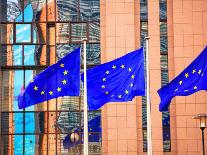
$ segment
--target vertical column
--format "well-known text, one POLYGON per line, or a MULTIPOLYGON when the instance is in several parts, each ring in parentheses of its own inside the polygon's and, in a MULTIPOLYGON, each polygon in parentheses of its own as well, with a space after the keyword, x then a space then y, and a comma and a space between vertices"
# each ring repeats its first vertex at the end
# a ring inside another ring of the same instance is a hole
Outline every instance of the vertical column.
MULTIPOLYGON (((101 0, 101 58, 102 63, 112 60, 121 56, 129 52, 134 50, 138 47, 136 39, 135 18, 135 2, 130 0, 101 0)), ((136 98, 132 102, 122 103, 109 103, 102 108, 102 117, 103 139, 102 144, 103 154, 137 154, 137 144, 138 140, 137 135, 137 107, 136 98)))
MULTIPOLYGON (((201 0, 196 1, 192 0, 184 1, 175 0, 173 3, 173 22, 174 36, 173 40, 174 44, 174 52, 175 72, 175 76, 177 75, 193 61, 200 53, 206 45, 206 31, 207 23, 206 21, 207 1, 201 0)), ((201 133, 197 123, 191 117, 196 114, 201 113, 206 113, 207 104, 206 103, 206 93, 201 91, 186 97, 177 97, 173 100, 176 102, 175 110, 176 118, 176 125, 177 129, 176 133, 177 141, 177 151, 181 154, 201 154, 202 150, 202 146, 201 133)))
POLYGON ((156 75, 160 75, 160 58, 159 60, 160 52, 160 37, 159 16, 159 0, 149 0, 148 3, 148 33, 150 38, 149 43, 149 58, 150 78, 150 89, 151 101, 152 129, 152 142, 153 154, 163 154, 163 149, 162 128, 162 114, 159 110, 159 96, 157 95, 157 91, 160 87, 160 85, 161 77, 156 75))

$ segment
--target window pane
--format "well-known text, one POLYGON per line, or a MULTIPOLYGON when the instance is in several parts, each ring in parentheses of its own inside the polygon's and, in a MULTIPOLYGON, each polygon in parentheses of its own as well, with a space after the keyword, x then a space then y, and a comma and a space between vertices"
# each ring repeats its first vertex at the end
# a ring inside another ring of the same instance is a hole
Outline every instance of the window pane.
POLYGON ((85 39, 86 35, 86 23, 72 23, 71 26, 71 41, 74 42, 81 42, 84 37, 85 39))
POLYGON ((147 46, 144 44, 146 44, 145 37, 148 36, 148 22, 141 22, 141 46, 143 47, 147 46))
POLYGON ((32 27, 31 29, 31 24, 16 24, 16 38, 15 42, 18 43, 31 43, 31 35, 32 29, 31 31, 32 27))
POLYGON ((57 41, 56 39, 57 43, 69 43, 70 39, 69 36, 70 38, 70 28, 68 23, 59 23, 57 24, 56 25, 56 33, 57 41))
POLYGON ((1 21, 6 22, 6 21, 13 22, 18 15, 20 14, 20 10, 19 6, 21 6, 20 2, 16 0, 3 0, 5 1, 1 1, 1 15, 0 17, 1 21))
POLYGON ((1 44, 9 44, 13 43, 13 37, 12 39, 13 35, 13 24, 0 24, 0 30, 1 34, 0 32, 1 37, 0 35, 1 44))
POLYGON ((58 16, 58 21, 77 21, 78 19, 78 1, 76 0, 67 0, 69 1, 61 0, 57 0, 57 8, 58 14, 57 18, 58 16))
POLYGON ((167 22, 160 22, 160 35, 163 36, 167 36, 167 22))
POLYGON ((90 23, 89 26, 89 42, 100 42, 100 26, 98 22, 96 23, 90 23))
POLYGON ((0 62, 1 60, 1 65, 4 66, 9 66, 13 65, 14 60, 13 59, 12 46, 9 45, 5 46, 2 45, 0 49, 1 56, 0 54, 1 59, 0 62))
POLYGON ((161 85, 162 87, 166 85, 166 83, 167 85, 169 81, 168 78, 168 70, 161 70, 161 85))
POLYGON ((87 63, 90 64, 100 64, 100 44, 87 44, 87 63))
POLYGON ((98 21, 100 18, 100 1, 98 0, 80 0, 80 6, 81 20, 84 21, 91 21, 93 20, 98 21))
POLYGON ((168 55, 162 55, 160 56, 161 66, 161 70, 168 70, 168 55))
POLYGON ((148 9, 147 2, 144 1, 140 3, 140 15, 141 21, 145 21, 148 20, 148 9))
POLYGON ((160 19, 163 20, 167 20, 167 2, 160 2, 160 19))
POLYGON ((160 36, 160 44, 161 52, 166 53, 168 50, 168 45, 167 36, 160 36))
POLYGON ((61 112, 57 121, 57 124, 61 131, 61 133, 70 133, 74 131, 80 131, 80 113, 78 112, 61 112))

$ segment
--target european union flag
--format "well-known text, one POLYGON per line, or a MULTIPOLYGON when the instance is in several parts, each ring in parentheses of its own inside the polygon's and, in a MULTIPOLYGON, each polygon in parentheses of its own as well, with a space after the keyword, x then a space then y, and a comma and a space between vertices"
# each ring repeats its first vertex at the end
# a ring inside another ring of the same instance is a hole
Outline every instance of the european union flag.
POLYGON ((56 63, 49 67, 38 75, 33 79, 31 80, 29 84, 26 88, 18 97, 18 105, 20 109, 25 108, 32 105, 45 101, 56 98, 62 96, 79 96, 80 84, 80 47, 67 55, 56 63))
MULTIPOLYGON (((106 103, 109 102, 121 102, 130 101, 135 97, 133 96, 145 95, 145 88, 144 65, 144 59, 143 48, 139 48, 141 49, 136 50, 110 62, 100 65, 91 69, 87 70, 87 89, 88 105, 90 110, 94 110, 98 109, 106 103)), ((81 78, 83 82, 83 73, 81 78)))
POLYGON ((159 110, 162 111, 167 111, 168 109, 168 107, 173 97, 178 96, 187 96, 192 94, 198 91, 203 90, 207 90, 207 65, 207 46, 196 59, 182 72, 173 80, 170 83, 158 90, 158 93, 161 99, 160 105, 159 106, 159 110))

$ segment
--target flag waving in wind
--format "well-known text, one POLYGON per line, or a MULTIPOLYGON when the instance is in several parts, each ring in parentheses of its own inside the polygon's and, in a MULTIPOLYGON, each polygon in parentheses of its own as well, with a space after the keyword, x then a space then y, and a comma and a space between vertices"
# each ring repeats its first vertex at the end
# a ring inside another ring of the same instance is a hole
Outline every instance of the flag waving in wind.
POLYGON ((79 48, 68 54, 63 58, 56 63, 49 67, 38 75, 33 79, 31 80, 29 84, 26 88, 18 97, 18 105, 20 109, 39 103, 62 96, 79 96, 80 84, 80 48, 79 48))
POLYGON ((198 91, 203 90, 207 90, 207 46, 196 59, 182 72, 173 80, 170 83, 158 90, 158 93, 160 97, 161 101, 159 106, 159 110, 162 111, 167 111, 168 109, 168 107, 173 97, 178 96, 187 96, 192 94, 198 91))
MULTIPOLYGON (((87 99, 88 105, 90 110, 94 110, 98 109, 106 103, 109 102, 121 102, 130 101, 136 96, 140 96, 145 95, 145 88, 144 65, 144 59, 143 48, 139 48, 141 49, 136 50, 110 62, 100 65, 91 69, 87 70, 87 93, 88 101, 87 99)), ((83 73, 80 79, 84 80, 83 73)))

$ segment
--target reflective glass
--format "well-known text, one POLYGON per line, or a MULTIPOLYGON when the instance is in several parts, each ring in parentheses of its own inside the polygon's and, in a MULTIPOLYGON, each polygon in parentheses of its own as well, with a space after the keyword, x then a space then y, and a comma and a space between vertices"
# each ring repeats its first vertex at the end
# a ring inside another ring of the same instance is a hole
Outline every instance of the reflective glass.
POLYGON ((80 0, 80 8, 81 20, 84 21, 99 21, 100 17, 100 0, 80 0))
POLYGON ((168 55, 162 55, 160 56, 161 66, 161 70, 168 70, 168 55))
POLYGON ((56 31, 57 43, 69 43, 70 39, 70 25, 67 23, 57 23, 56 26, 57 31, 56 29, 56 31))
POLYGON ((57 0, 57 5, 58 17, 58 21, 77 21, 78 19, 78 1, 76 0, 67 0, 69 1, 61 0, 57 0))
POLYGON ((100 42, 100 26, 99 22, 95 22, 97 23, 90 23, 89 26, 89 42, 100 42))
POLYGON ((166 53, 168 50, 168 43, 167 36, 160 36, 160 47, 161 53, 166 53))
POLYGON ((86 23, 72 23, 71 26, 71 41, 74 42, 81 42, 83 38, 86 38, 86 23))
POLYGON ((148 6, 147 2, 143 1, 144 2, 140 2, 140 15, 141 21, 147 21, 148 19, 148 6))
POLYGON ((160 2, 160 19, 163 20, 167 20, 167 2, 160 2))

